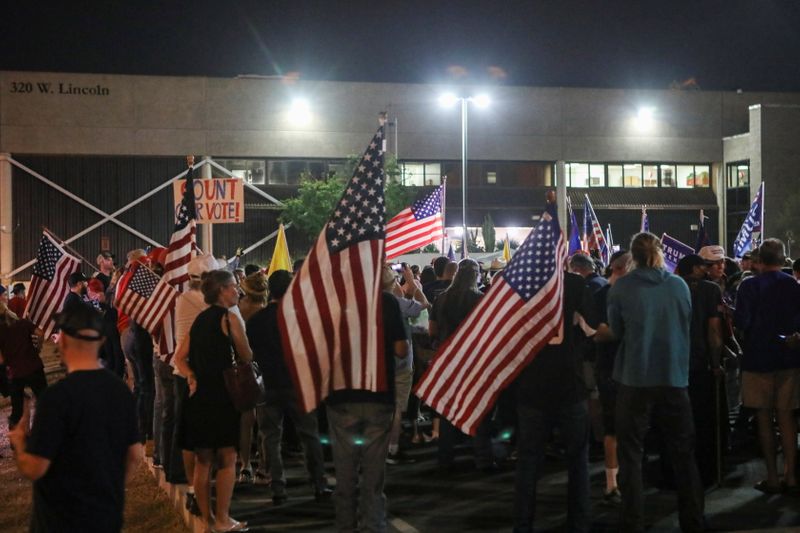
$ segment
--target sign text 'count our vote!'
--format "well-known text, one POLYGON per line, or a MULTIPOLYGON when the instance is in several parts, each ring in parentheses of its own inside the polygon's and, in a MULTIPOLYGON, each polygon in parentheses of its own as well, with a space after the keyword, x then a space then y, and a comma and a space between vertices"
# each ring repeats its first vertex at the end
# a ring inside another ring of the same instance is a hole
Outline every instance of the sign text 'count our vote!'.
MULTIPOLYGON (((194 179, 194 193, 197 215, 197 223, 205 224, 214 223, 244 223, 244 200, 243 183, 241 179, 227 177, 212 179, 194 179)), ((174 203, 176 215, 186 186, 186 181, 182 179, 173 182, 174 203)))

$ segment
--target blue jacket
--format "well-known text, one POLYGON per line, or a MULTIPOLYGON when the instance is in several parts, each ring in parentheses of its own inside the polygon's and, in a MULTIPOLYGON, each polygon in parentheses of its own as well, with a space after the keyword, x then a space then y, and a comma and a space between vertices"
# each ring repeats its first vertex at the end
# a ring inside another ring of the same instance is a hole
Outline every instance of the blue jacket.
POLYGON ((646 268, 637 268, 618 280, 609 291, 607 309, 609 326, 620 342, 615 361, 613 377, 617 382, 634 387, 653 387, 657 386, 688 387, 690 342, 691 298, 689 288, 681 278, 662 269, 646 268))

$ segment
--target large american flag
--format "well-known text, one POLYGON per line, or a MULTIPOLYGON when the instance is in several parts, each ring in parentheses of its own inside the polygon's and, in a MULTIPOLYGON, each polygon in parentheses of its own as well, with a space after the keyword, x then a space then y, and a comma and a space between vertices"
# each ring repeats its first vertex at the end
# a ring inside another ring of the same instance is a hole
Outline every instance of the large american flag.
POLYGON ((303 407, 307 411, 313 410, 331 391, 344 389, 387 390, 384 352, 381 298, 381 273, 384 249, 385 223, 383 153, 384 133, 382 125, 370 143, 330 218, 281 302, 279 312, 279 322, 285 359, 292 375, 303 407))
POLYGON ((55 328, 54 314, 60 311, 69 289, 68 279, 71 274, 79 270, 80 261, 67 253, 46 231, 39 245, 36 262, 33 268, 29 296, 24 315, 45 332, 45 337, 49 337, 55 328))
POLYGON ((164 320, 170 311, 174 307, 178 292, 162 278, 143 265, 137 262, 132 264, 130 268, 118 282, 116 301, 119 309, 157 338, 161 332, 164 320))
POLYGON ((555 204, 551 202, 537 225, 514 255, 506 269, 494 278, 491 288, 453 334, 445 342, 415 390, 415 394, 465 433, 473 434, 480 422, 493 406, 498 395, 561 329, 563 321, 563 277, 566 248, 557 217, 555 204))
POLYGON ((163 278, 168 283, 182 292, 189 283, 188 265, 194 255, 196 236, 196 207, 194 195, 193 165, 186 170, 186 185, 182 200, 177 209, 175 225, 170 241, 167 252, 163 278))
POLYGON ((442 239, 444 230, 442 216, 442 195, 444 185, 440 185, 424 198, 418 200, 391 219, 386 226, 386 240, 385 247, 387 259, 391 259, 410 251, 416 250, 431 243, 442 239))

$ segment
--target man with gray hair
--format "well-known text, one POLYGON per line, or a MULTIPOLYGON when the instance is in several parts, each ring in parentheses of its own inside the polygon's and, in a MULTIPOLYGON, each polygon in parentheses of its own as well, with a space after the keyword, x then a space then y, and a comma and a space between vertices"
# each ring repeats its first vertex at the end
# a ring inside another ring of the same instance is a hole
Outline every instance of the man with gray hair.
POLYGON ((598 274, 595 269, 595 263, 590 257, 580 253, 575 253, 569 260, 569 270, 583 277, 592 294, 596 293, 599 289, 607 284, 607 280, 598 274))
POLYGON ((784 339, 796 330, 800 316, 800 286, 793 277, 781 271, 785 258, 784 243, 777 239, 766 239, 759 248, 760 274, 743 280, 737 294, 734 322, 742 341, 743 357, 741 362, 742 376, 742 400, 744 406, 757 409, 758 432, 767 471, 767 478, 756 485, 756 489, 769 494, 782 492, 784 489, 795 494, 799 492, 795 469, 797 427, 792 411, 798 407, 798 388, 800 384, 800 359, 792 355, 784 339), (773 412, 776 416, 780 431, 784 456, 784 469, 782 483, 778 476, 773 425, 773 412))

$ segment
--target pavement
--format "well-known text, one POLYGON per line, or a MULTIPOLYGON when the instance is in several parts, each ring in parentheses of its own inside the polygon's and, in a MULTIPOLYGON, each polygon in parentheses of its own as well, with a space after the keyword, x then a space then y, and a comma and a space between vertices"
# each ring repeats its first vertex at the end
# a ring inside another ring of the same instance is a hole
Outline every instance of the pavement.
MULTIPOLYGON (((389 531, 403 533, 494 532, 511 531, 514 472, 514 461, 507 461, 497 474, 487 475, 474 469, 467 448, 461 447, 455 471, 443 477, 436 468, 435 449, 432 444, 406 450, 415 460, 413 464, 388 465, 385 492, 388 499, 389 531)), ((706 492, 706 517, 712 531, 741 531, 800 532, 800 498, 781 495, 765 495, 751 487, 765 475, 763 465, 752 450, 746 450, 729 460, 729 468, 721 486, 706 492)), ((269 487, 262 485, 236 485, 231 513, 237 520, 247 520, 253 532, 334 532, 334 510, 331 502, 315 503, 301 459, 289 459, 287 469, 289 501, 280 506, 273 506, 269 487)), ((538 490, 536 531, 547 532, 565 532, 567 476, 561 459, 556 454, 548 454, 538 490)), ((657 469, 657 457, 649 456, 646 479, 645 512, 649 532, 679 531, 675 491, 659 488, 647 481, 657 469)), ((617 532, 618 509, 604 504, 602 498, 605 477, 602 462, 598 460, 590 464, 593 512, 593 532, 617 532)), ((326 462, 332 485, 335 481, 331 462, 326 462)))

